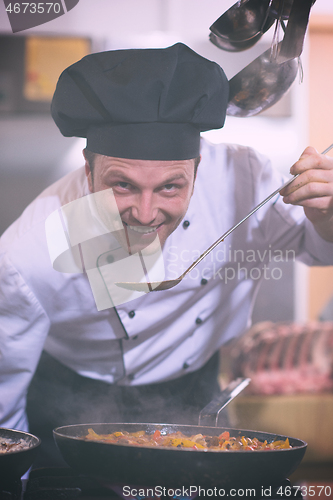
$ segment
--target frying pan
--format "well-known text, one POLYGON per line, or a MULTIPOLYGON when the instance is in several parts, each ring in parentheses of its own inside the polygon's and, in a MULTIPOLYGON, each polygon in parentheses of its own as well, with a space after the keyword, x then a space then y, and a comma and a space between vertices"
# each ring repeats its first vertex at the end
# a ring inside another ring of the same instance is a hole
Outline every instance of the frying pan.
POLYGON ((213 436, 219 435, 226 430, 233 436, 245 435, 244 436, 270 442, 276 439, 287 439, 285 436, 247 430, 203 426, 141 423, 115 423, 111 424, 83 424, 60 427, 53 431, 56 443, 65 461, 78 472, 98 478, 111 484, 136 485, 153 487, 158 485, 173 488, 194 486, 223 488, 227 490, 233 488, 260 488, 266 486, 277 486, 298 467, 306 451, 307 443, 298 439, 290 438, 291 449, 253 451, 206 451, 172 448, 153 448, 95 442, 82 439, 88 432, 88 428, 93 428, 95 432, 105 434, 121 431, 134 432, 142 430, 152 434, 158 429, 163 433, 180 431, 186 435, 191 435, 200 433, 213 436))
POLYGON ((41 441, 39 438, 29 433, 5 428, 0 428, 0 441, 8 441, 17 443, 22 442, 25 446, 24 448, 16 451, 0 453, 0 472, 1 470, 0 481, 1 485, 5 480, 8 481, 18 479, 29 469, 33 462, 38 451, 41 441))

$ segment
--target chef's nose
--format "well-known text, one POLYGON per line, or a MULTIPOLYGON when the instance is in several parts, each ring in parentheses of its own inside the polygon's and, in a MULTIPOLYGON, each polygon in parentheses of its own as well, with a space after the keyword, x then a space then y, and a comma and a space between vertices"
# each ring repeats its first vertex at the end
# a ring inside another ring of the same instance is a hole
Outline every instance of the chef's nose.
POLYGON ((132 207, 132 215, 139 223, 143 225, 148 226, 153 223, 156 218, 158 210, 154 203, 154 198, 153 194, 149 193, 141 193, 136 199, 132 207))

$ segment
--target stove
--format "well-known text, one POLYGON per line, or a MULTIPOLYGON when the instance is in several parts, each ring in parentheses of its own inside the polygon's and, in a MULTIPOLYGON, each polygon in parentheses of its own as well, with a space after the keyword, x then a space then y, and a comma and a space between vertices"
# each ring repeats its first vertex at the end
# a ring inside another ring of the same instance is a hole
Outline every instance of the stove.
MULTIPOLYGON (((19 481, 20 480, 12 481, 3 486, 0 486, 0 500, 69 500, 73 499, 84 500, 118 500, 122 499, 131 500, 142 500, 149 497, 142 495, 142 488, 136 487, 127 487, 123 489, 122 486, 114 486, 113 489, 103 486, 96 479, 78 475, 70 468, 43 468, 31 471, 29 480, 19 481), (126 495, 121 495, 123 491, 126 495)), ((256 496, 251 495, 251 499, 256 500, 290 500, 291 497, 300 500, 303 498, 299 490, 298 491, 293 487, 288 479, 285 479, 279 487, 273 491, 269 488, 261 489, 256 496)), ((199 494, 194 492, 184 491, 189 495, 181 496, 180 490, 173 490, 165 488, 161 496, 154 498, 163 498, 177 500, 184 500, 205 498, 204 491, 199 494)), ((214 486, 212 489, 206 492, 208 497, 222 498, 221 495, 213 494, 214 486)), ((239 496, 232 496, 236 500, 245 498, 244 493, 239 496)))

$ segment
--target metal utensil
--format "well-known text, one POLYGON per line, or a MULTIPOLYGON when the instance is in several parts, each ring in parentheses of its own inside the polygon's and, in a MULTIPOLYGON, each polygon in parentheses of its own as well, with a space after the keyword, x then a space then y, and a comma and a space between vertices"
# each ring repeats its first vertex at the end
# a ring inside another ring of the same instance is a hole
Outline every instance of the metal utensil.
POLYGON ((237 396, 248 386, 251 380, 250 378, 238 378, 233 381, 214 399, 209 403, 200 411, 199 418, 199 426, 218 426, 218 420, 220 412, 237 396))
MULTIPOLYGON (((117 286, 125 289, 145 292, 167 290, 172 288, 180 283, 186 275, 190 272, 218 245, 237 228, 258 210, 263 206, 283 189, 293 182, 297 178, 299 174, 297 174, 290 179, 272 193, 260 203, 241 220, 225 233, 209 247, 206 251, 201 254, 179 278, 172 280, 167 280, 160 282, 130 282, 116 283, 117 286)), ((333 148, 333 144, 332 144, 321 153, 325 154, 333 148)))
POLYGON ((285 20, 289 18, 290 13, 293 2, 293 0, 273 0, 271 5, 269 9, 269 14, 270 16, 276 18, 274 19, 278 19, 280 18, 285 20))
MULTIPOLYGON (((289 60, 281 64, 279 64, 271 58, 271 47, 258 57, 233 77, 229 82, 230 93, 227 109, 227 115, 239 117, 248 117, 256 115, 275 104, 287 91, 291 86, 295 79, 298 71, 298 59, 289 60)), ((282 42, 279 45, 280 48, 282 42)))
POLYGON ((210 30, 217 36, 231 41, 232 42, 243 42, 257 36, 258 33, 261 32, 267 16, 267 10, 272 0, 240 0, 230 8, 211 25, 210 30))
POLYGON ((238 42, 232 41, 227 38, 222 38, 218 36, 211 32, 209 35, 209 39, 214 45, 220 49, 230 52, 238 52, 246 50, 252 47, 261 38, 262 34, 260 33, 256 36, 248 40, 238 42))
POLYGON ((314 0, 294 0, 292 6, 285 34, 278 54, 277 63, 284 63, 300 56, 303 50, 303 46, 311 8, 314 0))
POLYGON ((271 18, 267 18, 263 24, 262 28, 255 35, 248 39, 244 40, 235 40, 231 37, 225 36, 220 36, 216 34, 217 30, 210 32, 209 39, 214 45, 223 50, 231 52, 238 52, 246 50, 250 48, 255 45, 266 31, 268 31, 273 24, 275 20, 271 18))

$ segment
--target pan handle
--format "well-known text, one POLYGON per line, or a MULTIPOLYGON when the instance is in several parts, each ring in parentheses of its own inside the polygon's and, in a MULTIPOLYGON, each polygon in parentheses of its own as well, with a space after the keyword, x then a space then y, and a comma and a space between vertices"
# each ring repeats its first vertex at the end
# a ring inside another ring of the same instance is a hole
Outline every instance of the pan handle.
POLYGON ((250 378, 238 378, 233 381, 215 398, 202 409, 199 415, 199 426, 213 426, 217 427, 219 415, 222 410, 242 391, 247 387, 251 380, 250 378))

